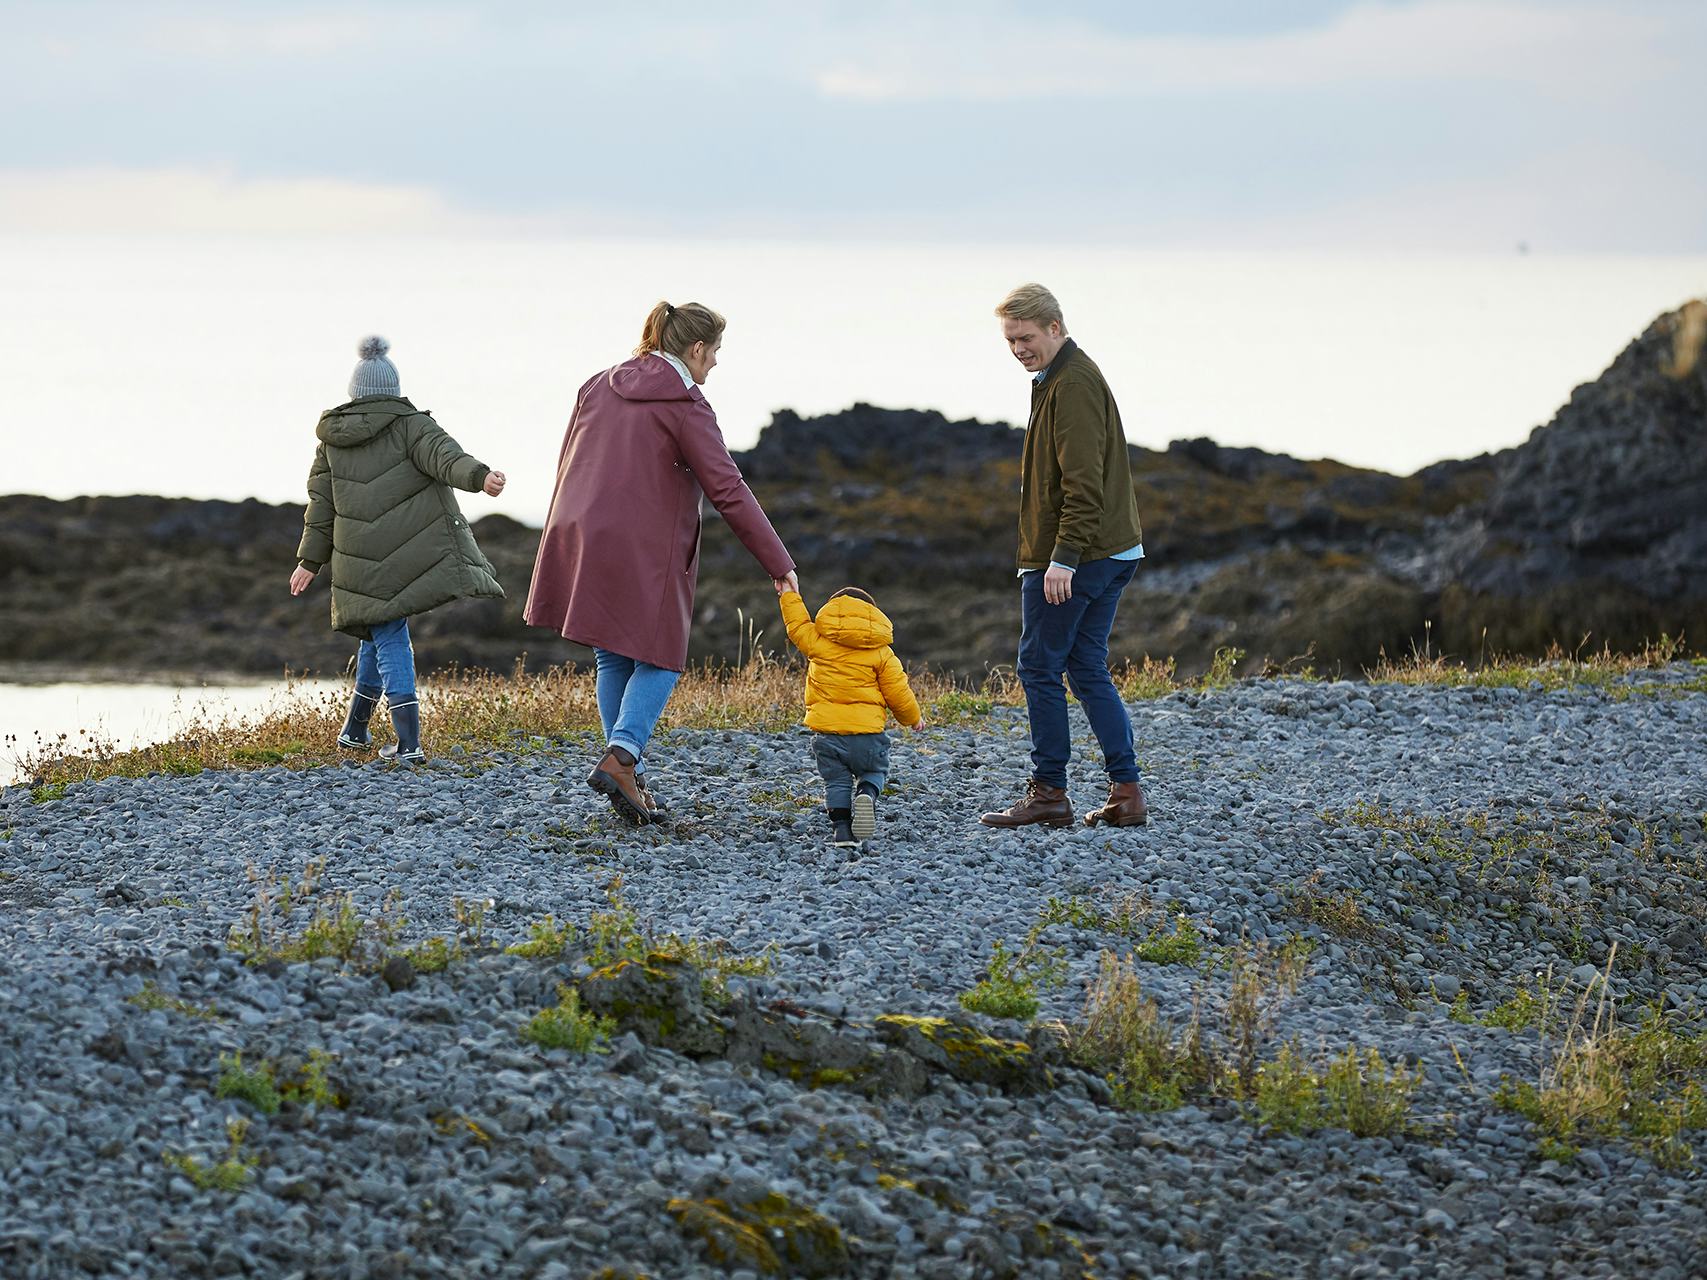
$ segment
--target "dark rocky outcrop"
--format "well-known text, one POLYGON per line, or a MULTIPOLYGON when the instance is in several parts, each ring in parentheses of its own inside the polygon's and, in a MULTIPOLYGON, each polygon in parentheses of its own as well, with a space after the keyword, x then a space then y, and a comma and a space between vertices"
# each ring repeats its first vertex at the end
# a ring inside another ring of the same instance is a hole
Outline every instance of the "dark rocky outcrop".
MULTIPOLYGON (((1200 670, 1223 644, 1278 663, 1308 653, 1318 668, 1349 671, 1425 642, 1469 657, 1486 649, 1538 652, 1553 641, 1634 646, 1661 633, 1707 635, 1707 360, 1707 305, 1694 303, 1661 317, 1521 447, 1400 476, 1193 440, 1131 451, 1149 558, 1128 595, 1112 645, 1115 657, 1177 655, 1182 671, 1200 670)), ((782 410, 739 462, 800 565, 809 603, 850 582, 868 587, 895 621, 903 658, 975 676, 1012 660, 1018 629, 1012 556, 1021 433, 1003 424, 949 420, 934 412, 861 406, 810 420, 782 410)), ((352 645, 327 629, 324 581, 296 601, 283 590, 300 526, 300 507, 139 497, 55 500, 0 497, 0 661, 263 672, 342 669, 352 645)), ((529 666, 588 658, 587 652, 520 622, 538 532, 504 516, 486 516, 474 528, 510 598, 454 604, 419 619, 414 629, 421 662, 507 669, 524 653, 529 666)), ((752 644, 787 649, 769 583, 714 515, 707 514, 692 659, 733 660, 752 644)))

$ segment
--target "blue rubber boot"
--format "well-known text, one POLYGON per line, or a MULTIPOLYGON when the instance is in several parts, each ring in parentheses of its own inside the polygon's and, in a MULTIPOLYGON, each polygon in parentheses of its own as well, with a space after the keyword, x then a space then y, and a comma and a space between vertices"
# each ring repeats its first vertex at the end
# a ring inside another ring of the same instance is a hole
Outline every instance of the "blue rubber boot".
POLYGON ((395 759, 398 763, 415 764, 425 759, 420 740, 419 702, 412 699, 406 702, 389 704, 389 712, 397 742, 381 749, 381 757, 395 759))
POLYGON ((380 691, 369 692, 357 687, 353 694, 347 719, 337 740, 339 747, 349 750, 363 750, 371 746, 369 727, 371 717, 379 701, 380 691))

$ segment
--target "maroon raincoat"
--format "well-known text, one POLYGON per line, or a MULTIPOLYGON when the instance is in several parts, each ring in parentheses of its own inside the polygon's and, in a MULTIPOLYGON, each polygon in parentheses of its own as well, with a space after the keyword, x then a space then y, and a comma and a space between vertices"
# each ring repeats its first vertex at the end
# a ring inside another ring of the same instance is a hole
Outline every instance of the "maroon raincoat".
POLYGON ((685 667, 697 576, 702 491, 769 576, 780 579, 795 566, 728 452, 713 412, 697 386, 688 388, 670 362, 651 354, 634 358, 593 377, 580 390, 561 450, 556 491, 543 532, 524 616, 527 624, 555 629, 568 639, 679 672, 685 667))

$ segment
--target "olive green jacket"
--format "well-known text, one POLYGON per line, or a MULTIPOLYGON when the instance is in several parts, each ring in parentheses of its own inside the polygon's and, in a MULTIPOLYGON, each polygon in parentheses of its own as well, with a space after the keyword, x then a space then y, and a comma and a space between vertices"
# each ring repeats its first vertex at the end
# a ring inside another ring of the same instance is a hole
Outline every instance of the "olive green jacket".
POLYGON ((320 441, 308 479, 309 499, 297 555, 300 564, 313 573, 330 563, 333 628, 365 639, 373 625, 413 616, 460 597, 503 597, 492 567, 480 551, 451 490, 478 491, 490 469, 463 451, 428 414, 401 397, 381 395, 359 398, 322 414, 316 433, 320 441))
POLYGON ((1053 562, 1069 567, 1128 551, 1143 541, 1126 442, 1118 407, 1097 365, 1069 338, 1032 392, 1031 412, 1024 443, 1018 559, 1020 569, 1043 569, 1053 562))

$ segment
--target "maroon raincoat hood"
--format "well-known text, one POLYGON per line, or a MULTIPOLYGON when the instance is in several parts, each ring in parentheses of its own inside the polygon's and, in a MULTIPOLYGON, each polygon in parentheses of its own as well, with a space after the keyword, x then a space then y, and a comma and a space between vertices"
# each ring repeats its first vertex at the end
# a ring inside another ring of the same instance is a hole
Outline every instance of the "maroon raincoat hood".
POLYGON ((685 385, 676 369, 663 357, 654 354, 632 359, 616 366, 609 373, 609 386, 622 399, 634 402, 662 402, 690 400, 701 397, 697 387, 690 388, 685 385))

